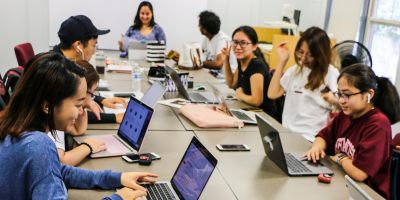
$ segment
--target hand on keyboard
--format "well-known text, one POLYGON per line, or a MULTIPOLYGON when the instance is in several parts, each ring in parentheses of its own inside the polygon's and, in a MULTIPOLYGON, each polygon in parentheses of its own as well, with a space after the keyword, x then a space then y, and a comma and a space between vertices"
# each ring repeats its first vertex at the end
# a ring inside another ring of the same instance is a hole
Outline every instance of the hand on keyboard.
POLYGON ((146 182, 155 183, 156 181, 152 179, 151 179, 147 177, 152 177, 157 178, 158 176, 158 175, 146 172, 123 172, 121 176, 121 184, 124 186, 134 189, 144 191, 146 191, 146 189, 136 183, 139 182, 146 182))
POLYGON ((127 200, 131 200, 135 199, 139 197, 147 196, 147 193, 144 191, 138 190, 134 190, 130 188, 125 187, 123 188, 117 192, 115 193, 119 195, 120 195, 122 199, 127 200))

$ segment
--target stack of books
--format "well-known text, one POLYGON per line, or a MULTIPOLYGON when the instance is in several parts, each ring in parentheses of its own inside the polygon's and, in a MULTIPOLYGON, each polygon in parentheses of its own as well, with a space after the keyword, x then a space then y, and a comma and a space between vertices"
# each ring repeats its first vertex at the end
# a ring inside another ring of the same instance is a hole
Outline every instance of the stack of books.
POLYGON ((147 61, 150 62, 160 63, 164 63, 166 45, 162 43, 161 44, 157 43, 148 43, 147 46, 147 61))

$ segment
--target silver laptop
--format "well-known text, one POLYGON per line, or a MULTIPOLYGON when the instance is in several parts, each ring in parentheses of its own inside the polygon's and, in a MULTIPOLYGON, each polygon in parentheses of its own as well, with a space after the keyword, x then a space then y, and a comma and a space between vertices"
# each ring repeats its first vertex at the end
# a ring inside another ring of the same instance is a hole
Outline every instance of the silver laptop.
POLYGON ((161 96, 163 96, 166 90, 166 87, 159 81, 154 81, 154 83, 152 85, 144 95, 141 99, 141 101, 152 107, 154 107, 161 96))
POLYGON ((98 135, 84 136, 74 137, 74 140, 79 144, 87 138, 93 137, 101 140, 105 142, 107 150, 92 154, 91 156, 92 158, 117 156, 125 155, 128 153, 139 153, 145 138, 149 125, 154 113, 154 109, 141 101, 132 96, 128 104, 125 114, 118 130, 117 134, 113 135, 98 135))
POLYGON ((222 111, 231 116, 237 119, 242 121, 247 124, 257 124, 255 117, 256 114, 253 112, 248 112, 240 110, 230 109, 224 98, 224 97, 218 88, 214 86, 211 82, 207 80, 208 84, 209 84, 212 91, 215 96, 221 107, 222 111))
POLYGON ((198 200, 217 164, 217 160, 204 146, 196 137, 193 137, 186 151, 173 176, 171 181, 158 181, 154 184, 150 183, 139 184, 147 189, 147 196, 143 199, 158 200, 176 199, 187 200, 198 200))
POLYGON ((182 83, 177 72, 175 70, 168 66, 166 66, 167 69, 179 92, 179 93, 191 102, 194 103, 219 103, 213 94, 214 93, 208 92, 187 92, 182 83))
POLYGON ((261 137, 265 152, 270 159, 289 176, 308 176, 313 175, 317 176, 320 174, 326 174, 333 175, 333 172, 327 168, 320 162, 314 163, 305 159, 301 159, 299 158, 307 152, 298 152, 284 153, 280 137, 279 132, 263 119, 257 115, 256 117, 261 137))
POLYGON ((350 195, 350 196, 349 200, 373 200, 362 188, 358 186, 356 182, 353 180, 347 175, 345 175, 346 183, 346 187, 347 185, 350 195))

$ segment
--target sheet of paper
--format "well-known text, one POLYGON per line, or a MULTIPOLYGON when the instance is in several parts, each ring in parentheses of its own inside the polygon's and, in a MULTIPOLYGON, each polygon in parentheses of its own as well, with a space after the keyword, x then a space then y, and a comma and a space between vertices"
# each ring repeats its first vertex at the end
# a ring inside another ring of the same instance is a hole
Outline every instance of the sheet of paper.
POLYGON ((163 105, 169 106, 177 108, 179 108, 183 105, 187 105, 191 104, 190 101, 184 99, 178 98, 174 99, 171 99, 158 101, 158 103, 159 103, 163 105))
MULTIPOLYGON (((118 103, 114 105, 118 106, 117 107, 117 109, 112 108, 104 107, 104 112, 107 113, 112 113, 116 114, 123 113, 127 110, 123 107, 123 105, 118 103)), ((125 93, 123 92, 99 92, 100 96, 107 98, 112 98, 114 97, 114 93, 125 93)), ((138 92, 132 92, 134 93, 136 98, 139 99, 140 99, 145 95, 141 92, 137 93, 138 92)), ((130 98, 128 97, 124 99, 129 103, 130 98)))

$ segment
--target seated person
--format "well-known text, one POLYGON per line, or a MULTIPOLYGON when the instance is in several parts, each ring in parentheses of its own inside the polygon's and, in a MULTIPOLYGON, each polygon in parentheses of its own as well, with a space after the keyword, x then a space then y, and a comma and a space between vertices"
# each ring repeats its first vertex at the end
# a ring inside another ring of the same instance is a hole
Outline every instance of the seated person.
MULTIPOLYGON (((90 154, 99 152, 106 149, 105 143, 98 139, 92 138, 88 138, 83 141, 87 144, 81 145, 69 151, 66 151, 64 138, 66 134, 62 131, 56 131, 58 137, 54 138, 51 132, 48 133, 49 137, 55 142, 61 163, 66 164, 70 166, 74 166, 78 164, 86 157, 90 154)), ((93 66, 88 62, 84 60, 77 60, 76 64, 86 69, 86 73, 85 77, 87 85, 87 89, 86 98, 83 104, 84 109, 83 114, 78 116, 78 117, 75 121, 74 125, 71 130, 68 134, 73 136, 77 136, 82 135, 86 132, 88 122, 86 109, 94 98, 93 94, 98 82, 100 78, 97 72, 93 66)))
POLYGON ((87 87, 85 78, 86 70, 65 57, 53 52, 37 54, 27 63, 19 86, 5 110, 0 113, 0 159, 4 164, 0 165, 0 199, 68 199, 67 188, 75 188, 90 189, 95 188, 110 189, 122 186, 126 187, 104 199, 133 199, 147 195, 145 188, 138 185, 137 181, 156 182, 147 177, 158 177, 154 174, 139 172, 112 172, 111 170, 99 171, 90 170, 61 165, 59 159, 55 144, 45 133, 51 132, 54 137, 56 130, 70 132, 78 116, 84 114, 83 105, 86 98, 87 87))
POLYGON ((261 108, 272 117, 275 117, 276 112, 276 108, 272 100, 268 98, 267 94, 269 85, 271 80, 271 76, 269 72, 269 67, 265 60, 263 55, 258 46, 258 37, 254 29, 248 26, 242 26, 237 28, 232 35, 233 40, 229 48, 227 40, 226 42, 226 47, 221 50, 221 57, 224 61, 225 71, 225 76, 227 84, 230 88, 236 88, 235 96, 241 100, 251 105, 256 106, 261 108), (239 62, 237 69, 233 73, 229 63, 231 48, 232 48, 235 55, 239 62))
MULTIPOLYGON (((89 62, 91 58, 95 52, 97 48, 97 39, 98 35, 108 34, 111 30, 100 30, 95 27, 92 23, 90 19, 85 16, 81 15, 71 17, 62 23, 60 29, 58 33, 61 43, 55 46, 52 51, 59 53, 69 58, 81 58, 89 62)), ((96 96, 94 100, 91 103, 90 110, 93 112, 88 112, 88 123, 121 123, 124 113, 116 114, 112 114, 102 113, 100 105, 113 108, 116 108, 115 103, 121 103, 126 109, 127 103, 124 98, 104 98, 100 96, 96 96)))
POLYGON ((390 181, 390 173, 391 157, 393 148, 391 124, 394 124, 400 120, 400 102, 399 95, 396 88, 387 78, 381 77, 377 77, 371 68, 363 64, 355 64, 345 68, 341 73, 338 79, 338 91, 336 95, 342 110, 333 120, 330 124, 318 133, 312 147, 303 157, 307 157, 314 162, 328 154, 333 161, 340 165, 349 176, 355 180, 364 182, 386 199, 391 199, 389 191, 390 181))
MULTIPOLYGON (((221 49, 225 47, 226 42, 230 42, 230 38, 224 32, 220 31, 221 22, 219 18, 215 13, 208 11, 202 11, 199 16, 199 24, 198 26, 201 34, 205 36, 202 43, 203 55, 203 63, 202 67, 214 70, 220 73, 224 73, 223 67, 224 65, 224 61, 222 57, 221 49)), ((237 66, 237 62, 234 54, 230 51, 230 59, 231 69, 235 70, 237 66)), ((179 61, 179 54, 175 55, 174 59, 177 63, 179 61)), ((185 69, 189 70, 194 68, 189 68, 180 66, 181 69, 185 69)))
MULTIPOLYGON (((134 23, 127 31, 125 35, 138 41, 143 40, 156 40, 161 44, 163 40, 166 45, 166 37, 164 32, 162 28, 155 22, 152 4, 147 1, 142 1, 139 5, 136 16, 135 15, 134 23)), ((118 40, 119 47, 121 51, 127 51, 127 49, 122 49, 122 39, 118 40)))

